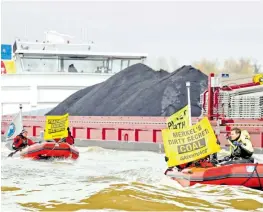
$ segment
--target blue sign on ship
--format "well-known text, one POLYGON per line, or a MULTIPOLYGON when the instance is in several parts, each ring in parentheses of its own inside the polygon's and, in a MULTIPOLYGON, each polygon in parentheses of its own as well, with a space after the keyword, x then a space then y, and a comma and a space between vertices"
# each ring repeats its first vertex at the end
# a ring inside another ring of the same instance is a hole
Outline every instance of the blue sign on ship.
POLYGON ((229 78, 229 74, 223 73, 221 74, 222 78, 229 78))
POLYGON ((6 44, 1 44, 1 60, 12 60, 12 45, 6 44))

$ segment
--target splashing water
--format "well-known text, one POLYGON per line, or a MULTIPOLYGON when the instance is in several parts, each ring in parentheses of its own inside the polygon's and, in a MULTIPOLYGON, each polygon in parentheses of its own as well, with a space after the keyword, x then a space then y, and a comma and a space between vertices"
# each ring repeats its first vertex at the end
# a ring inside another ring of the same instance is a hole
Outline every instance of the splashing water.
POLYGON ((59 161, 34 161, 27 159, 20 159, 19 157, 7 158, 9 152, 2 142, 2 170, 1 174, 2 182, 2 211, 83 211, 87 210, 104 211, 193 211, 223 211, 243 211, 247 210, 258 211, 263 211, 263 192, 243 187, 215 186, 209 185, 197 185, 188 188, 184 188, 164 175, 166 165, 163 154, 148 152, 135 152, 108 150, 97 147, 79 148, 80 154, 80 158, 76 161, 65 160, 59 161))

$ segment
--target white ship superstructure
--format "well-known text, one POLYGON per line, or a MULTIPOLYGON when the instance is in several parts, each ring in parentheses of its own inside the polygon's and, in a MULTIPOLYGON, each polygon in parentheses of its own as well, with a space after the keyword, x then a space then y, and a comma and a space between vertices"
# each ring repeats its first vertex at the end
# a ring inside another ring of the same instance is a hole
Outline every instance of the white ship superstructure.
POLYGON ((1 88, 2 92, 1 94, 2 112, 3 115, 15 112, 18 104, 23 104, 24 111, 28 111, 54 107, 66 98, 75 92, 85 87, 93 85, 104 81, 116 73, 136 63, 143 63, 147 57, 147 54, 141 53, 95 52, 91 50, 93 43, 76 44, 71 42, 66 36, 57 35, 56 33, 48 32, 45 41, 38 41, 30 42, 17 39, 12 47, 14 67, 15 70, 2 74, 1 88))

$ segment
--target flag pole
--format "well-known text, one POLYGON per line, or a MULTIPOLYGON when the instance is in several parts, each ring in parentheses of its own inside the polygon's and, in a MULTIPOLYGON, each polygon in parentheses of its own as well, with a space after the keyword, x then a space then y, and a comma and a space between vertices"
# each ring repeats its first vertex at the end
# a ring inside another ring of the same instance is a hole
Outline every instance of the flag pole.
MULTIPOLYGON (((19 113, 20 117, 21 122, 23 120, 22 113, 22 104, 19 104, 20 114, 19 113)), ((23 130, 23 125, 22 128, 23 130)))
POLYGON ((188 101, 188 105, 189 119, 189 125, 192 126, 191 110, 191 104, 190 89, 190 85, 191 85, 189 81, 186 82, 187 93, 188 101))

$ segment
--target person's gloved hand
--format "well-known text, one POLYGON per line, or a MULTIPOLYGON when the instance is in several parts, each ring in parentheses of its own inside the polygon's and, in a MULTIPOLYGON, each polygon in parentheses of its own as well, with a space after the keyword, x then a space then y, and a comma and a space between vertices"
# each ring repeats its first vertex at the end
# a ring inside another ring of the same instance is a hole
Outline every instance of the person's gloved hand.
POLYGON ((241 143, 236 141, 235 142, 234 140, 233 145, 237 146, 241 146, 241 143))
POLYGON ((231 157, 229 156, 227 156, 222 159, 225 161, 229 161, 231 157))
POLYGON ((220 162, 216 159, 212 159, 211 162, 214 166, 215 165, 219 163, 220 162))
POLYGON ((235 157, 239 157, 241 154, 241 148, 237 147, 237 149, 231 154, 235 157))

